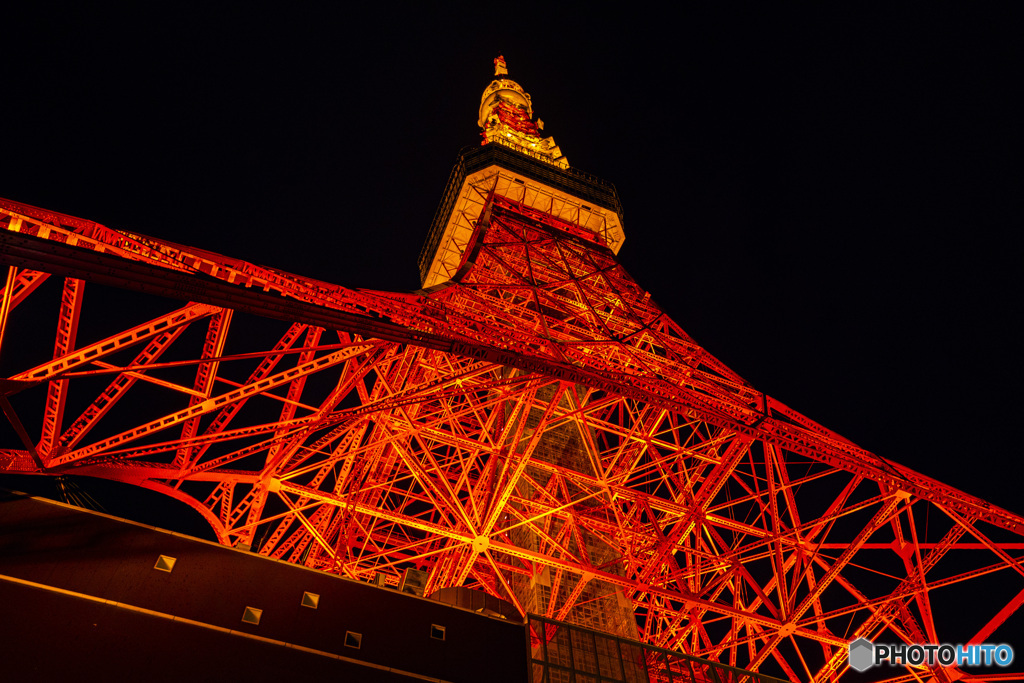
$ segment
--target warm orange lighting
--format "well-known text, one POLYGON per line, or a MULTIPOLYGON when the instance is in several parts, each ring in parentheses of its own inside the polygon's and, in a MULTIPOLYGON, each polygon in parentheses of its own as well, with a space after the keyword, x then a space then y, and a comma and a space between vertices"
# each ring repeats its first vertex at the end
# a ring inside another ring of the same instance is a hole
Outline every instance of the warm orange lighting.
MULTIPOLYGON (((14 340, 30 339, 47 349, 0 383, 0 406, 17 433, 0 450, 0 471, 50 475, 69 472, 135 484, 172 496, 200 512, 223 544, 383 586, 425 572, 425 591, 467 585, 503 598, 518 609, 757 670, 771 661, 795 680, 837 681, 847 676, 847 641, 884 632, 935 641, 937 606, 956 611, 943 590, 961 583, 977 592, 980 621, 960 624, 969 637, 984 638, 1008 622, 1024 602, 1024 518, 864 450, 753 387, 688 336, 628 273, 615 256, 624 238, 617 194, 573 168, 533 121, 532 102, 500 60, 479 107, 487 162, 458 167, 424 262, 424 290, 406 293, 351 289, 0 199, 0 264, 10 266, 0 301, 0 345, 6 363, 14 340), (150 313, 103 307, 110 286, 125 287, 153 300, 150 313), (78 339, 77 328, 94 315, 127 321, 115 334, 78 339), (16 329, 22 306, 51 323, 16 329), (59 278, 52 300, 33 294, 48 277, 59 278)), ((249 631, 258 626, 262 610, 247 606, 241 617, 249 631)), ((301 606, 316 610, 320 596, 295 592, 301 606)), ((361 649, 362 634, 348 630, 343 646, 361 649)), ((153 569, 171 572, 175 558, 161 555, 153 569)))
POLYGON ((540 120, 534 123, 531 96, 516 82, 506 77, 508 72, 503 57, 495 59, 497 78, 483 91, 477 124, 482 128, 482 144, 495 143, 503 144, 519 151, 528 151, 535 158, 564 169, 569 167, 568 161, 562 154, 552 137, 542 138, 540 134, 543 124, 540 120))

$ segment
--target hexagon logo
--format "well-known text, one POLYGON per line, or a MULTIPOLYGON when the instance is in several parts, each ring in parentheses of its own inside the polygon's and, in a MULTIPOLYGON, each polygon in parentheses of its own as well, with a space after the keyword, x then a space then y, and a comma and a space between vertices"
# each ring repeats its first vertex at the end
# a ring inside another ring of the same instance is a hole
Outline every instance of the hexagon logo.
POLYGON ((851 668, 859 672, 863 672, 873 666, 874 652, 874 647, 871 641, 864 638, 860 638, 849 643, 849 664, 851 668))

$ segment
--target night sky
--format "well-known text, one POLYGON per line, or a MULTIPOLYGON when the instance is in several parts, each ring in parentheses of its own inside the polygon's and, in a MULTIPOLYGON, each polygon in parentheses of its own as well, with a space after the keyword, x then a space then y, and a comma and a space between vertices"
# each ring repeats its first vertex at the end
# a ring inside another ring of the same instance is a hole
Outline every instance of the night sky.
POLYGON ((789 5, 769 10, 679 9, 672 15, 602 13, 587 5, 557 11, 506 3, 477 3, 434 12, 388 4, 377 10, 302 11, 239 5, 237 11, 187 11, 179 6, 101 13, 93 9, 5 18, 0 196, 353 287, 408 291, 418 287, 416 258, 460 147, 479 143, 476 108, 500 52, 573 166, 615 183, 624 205, 626 241, 620 257, 631 273, 690 335, 755 386, 865 448, 1021 514, 1022 330, 1022 99, 1024 14, 1019 6, 923 5, 869 11, 789 5))

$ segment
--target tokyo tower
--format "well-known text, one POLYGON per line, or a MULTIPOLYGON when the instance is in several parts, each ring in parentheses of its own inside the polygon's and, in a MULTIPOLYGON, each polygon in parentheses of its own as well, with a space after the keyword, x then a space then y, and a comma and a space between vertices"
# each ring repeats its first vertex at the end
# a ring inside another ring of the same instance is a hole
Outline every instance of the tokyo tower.
MULTIPOLYGON (((221 543, 346 577, 391 585, 422 576, 422 594, 455 585, 477 589, 511 602, 521 613, 574 624, 794 681, 849 681, 848 644, 859 638, 892 643, 1001 642, 1024 598, 1024 518, 865 450, 750 385, 681 330, 616 261, 626 234, 615 186, 571 167, 500 56, 477 113, 483 142, 460 153, 419 258, 422 289, 408 293, 352 289, 12 201, 0 200, 0 260, 7 268, 0 308, 0 404, 16 438, 0 445, 0 471, 30 475, 83 475, 133 484, 173 497, 199 511, 221 543), (118 320, 119 329, 90 337, 87 316, 118 320), (963 617, 965 595, 976 609, 963 617)), ((909 665, 879 670, 891 681, 1024 680, 1024 674, 909 665)))

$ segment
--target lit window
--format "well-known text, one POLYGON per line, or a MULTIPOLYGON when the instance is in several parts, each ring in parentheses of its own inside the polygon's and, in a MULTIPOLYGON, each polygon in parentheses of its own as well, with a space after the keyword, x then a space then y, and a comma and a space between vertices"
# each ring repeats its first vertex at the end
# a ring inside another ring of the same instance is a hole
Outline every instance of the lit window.
POLYGON ((307 607, 314 609, 318 609, 318 607, 320 596, 317 594, 309 592, 304 592, 301 603, 302 606, 307 607))
POLYGON ((173 569, 176 562, 176 558, 164 555, 160 555, 154 566, 154 569, 170 573, 173 569))
POLYGON ((242 618, 242 622, 254 625, 259 625, 263 610, 247 606, 244 610, 242 618))

